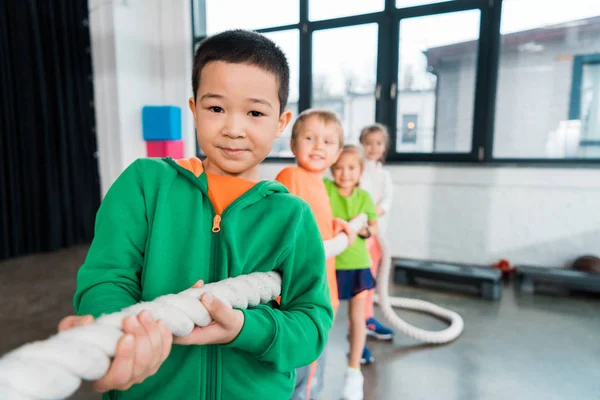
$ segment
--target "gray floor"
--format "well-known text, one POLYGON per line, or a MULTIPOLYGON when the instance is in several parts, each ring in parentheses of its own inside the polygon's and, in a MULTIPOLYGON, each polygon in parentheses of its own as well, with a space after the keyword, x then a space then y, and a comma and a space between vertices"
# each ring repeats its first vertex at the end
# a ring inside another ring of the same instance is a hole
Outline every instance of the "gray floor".
MULTIPOLYGON (((486 301, 469 294, 460 294, 439 289, 394 287, 394 291, 408 297, 426 299, 456 311, 465 319, 465 332, 456 342, 443 346, 425 346, 400 335, 391 343, 368 342, 377 362, 364 368, 366 393, 365 400, 430 399, 600 399, 600 298, 581 296, 518 295, 510 285, 504 288, 503 300, 495 302, 486 301)), ((71 312, 71 300, 75 282, 75 272, 85 257, 86 247, 79 247, 55 253, 20 258, 0 263, 0 354, 32 340, 42 339, 53 333, 60 317, 71 312)), ((328 347, 327 384, 321 400, 337 400, 343 383, 347 352, 345 310, 342 304, 328 347)), ((445 325, 438 320, 414 313, 400 312, 409 322, 428 329, 441 329, 445 325)), ((71 399, 99 399, 85 384, 71 399)))

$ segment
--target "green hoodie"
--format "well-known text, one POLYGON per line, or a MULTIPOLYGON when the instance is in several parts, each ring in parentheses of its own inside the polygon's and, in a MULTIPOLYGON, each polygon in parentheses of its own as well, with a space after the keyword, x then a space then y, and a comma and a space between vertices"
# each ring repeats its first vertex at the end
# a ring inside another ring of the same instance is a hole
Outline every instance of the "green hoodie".
POLYGON ((141 301, 150 301, 159 296, 187 289, 200 279, 208 283, 253 272, 277 270, 282 273, 281 306, 274 302, 243 311, 245 318, 243 327, 237 338, 227 345, 173 345, 170 355, 155 375, 123 392, 108 392, 104 399, 179 399, 233 400, 290 399, 295 382, 295 368, 307 365, 316 360, 324 348, 333 319, 325 273, 324 249, 316 222, 309 206, 277 182, 261 181, 223 211, 220 232, 211 232, 215 213, 208 196, 206 175, 200 171, 198 177, 170 158, 162 159, 140 159, 130 165, 110 188, 97 213, 95 236, 86 259, 78 273, 74 305, 77 315, 111 313, 141 301))

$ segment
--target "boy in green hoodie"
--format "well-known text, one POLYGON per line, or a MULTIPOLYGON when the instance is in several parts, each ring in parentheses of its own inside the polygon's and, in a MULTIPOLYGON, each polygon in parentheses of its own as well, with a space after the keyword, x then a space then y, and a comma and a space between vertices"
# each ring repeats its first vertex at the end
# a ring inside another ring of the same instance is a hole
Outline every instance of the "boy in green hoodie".
POLYGON ((88 323, 102 314, 115 312, 133 304, 187 289, 199 280, 208 283, 252 272, 278 270, 282 275, 281 301, 244 310, 231 309, 207 293, 201 300, 215 321, 205 328, 196 327, 189 336, 174 339, 162 321, 154 321, 147 311, 126 319, 123 325, 125 335, 119 343, 110 370, 93 385, 108 399, 204 399, 208 400, 253 399, 290 399, 295 383, 295 369, 316 360, 323 350, 333 318, 325 272, 325 255, 317 224, 309 206, 275 181, 259 181, 258 167, 291 119, 291 111, 285 110, 289 88, 289 69, 284 53, 271 41, 258 33, 236 30, 221 33, 203 40, 195 55, 192 80, 193 96, 189 102, 195 121, 199 145, 207 156, 205 160, 140 159, 130 165, 114 183, 102 203, 97 215, 95 236, 86 259, 78 273, 74 305, 77 315, 62 319, 59 330, 88 323))

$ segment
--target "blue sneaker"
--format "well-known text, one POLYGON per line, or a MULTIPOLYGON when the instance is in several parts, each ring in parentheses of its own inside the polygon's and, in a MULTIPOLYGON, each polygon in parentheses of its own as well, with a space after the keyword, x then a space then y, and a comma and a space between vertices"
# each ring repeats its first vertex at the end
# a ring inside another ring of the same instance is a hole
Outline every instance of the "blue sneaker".
POLYGON ((366 344, 365 344, 361 358, 361 364, 369 364, 374 362, 375 360, 373 356, 368 348, 366 344))
POLYGON ((375 318, 370 318, 366 323, 367 331, 366 329, 367 335, 380 340, 393 340, 394 332, 380 324, 375 318))

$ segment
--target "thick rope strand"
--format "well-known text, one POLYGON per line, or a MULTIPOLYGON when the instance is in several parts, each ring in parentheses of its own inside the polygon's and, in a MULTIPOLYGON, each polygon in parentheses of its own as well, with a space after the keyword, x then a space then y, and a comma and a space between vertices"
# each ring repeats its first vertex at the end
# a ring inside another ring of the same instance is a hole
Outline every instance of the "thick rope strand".
POLYGON ((230 307, 247 308, 276 299, 281 293, 281 276, 276 272, 258 272, 208 284, 200 288, 191 288, 180 293, 161 296, 150 302, 138 303, 119 312, 102 316, 92 324, 60 332, 43 341, 38 341, 23 345, 0 358, 0 400, 48 400, 63 399, 72 395, 79 387, 82 379, 95 380, 105 375, 110 366, 110 358, 114 356, 118 341, 124 334, 121 329, 124 318, 137 314, 143 310, 148 310, 155 320, 163 320, 175 337, 190 334, 195 325, 206 326, 211 322, 211 318, 204 306, 199 300, 203 293, 209 292, 230 307))
MULTIPOLYGON (((340 254, 348 247, 349 239, 347 235, 342 233, 337 235, 333 238, 329 240, 324 241, 324 245, 326 257, 326 259, 336 256, 340 254)), ((349 223, 351 229, 356 232, 360 231, 367 222, 367 218, 366 214, 361 214, 356 217, 352 219, 349 223)))
POLYGON ((392 326, 395 331, 402 333, 412 338, 426 343, 437 344, 443 344, 453 341, 460 336, 464 328, 464 322, 461 316, 456 312, 442 308, 432 303, 421 300, 389 296, 389 285, 392 268, 392 259, 384 239, 380 237, 378 237, 382 251, 382 261, 379 269, 377 287, 378 296, 376 298, 386 319, 392 326), (394 312, 393 307, 407 309, 431 314, 450 323, 449 327, 440 331, 429 331, 413 326, 402 319, 394 312))

